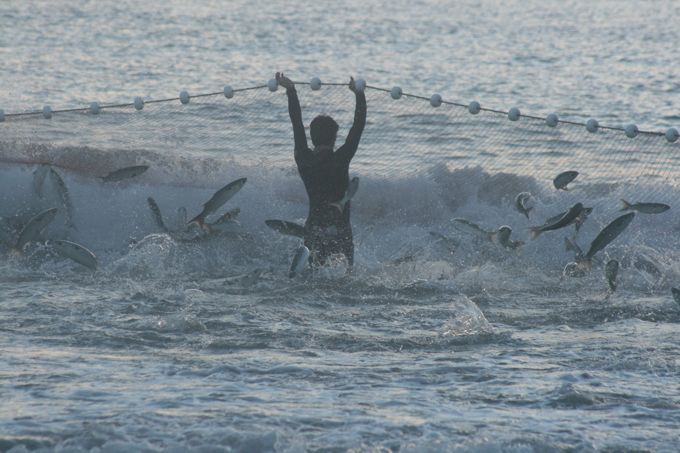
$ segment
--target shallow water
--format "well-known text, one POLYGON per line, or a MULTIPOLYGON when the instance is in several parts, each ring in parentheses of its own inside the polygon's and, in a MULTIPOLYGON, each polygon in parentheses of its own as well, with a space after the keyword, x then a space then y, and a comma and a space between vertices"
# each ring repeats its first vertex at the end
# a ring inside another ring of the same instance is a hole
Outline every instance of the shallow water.
MULTIPOLYGON (((550 452, 679 451, 680 308, 669 292, 680 283, 675 145, 653 135, 630 139, 605 130, 593 135, 565 124, 551 130, 540 120, 513 122, 489 112, 473 117, 467 111, 408 97, 395 102, 384 92, 369 91, 369 123, 350 174, 361 176, 361 186, 352 204, 357 270, 349 275, 341 258, 290 281, 287 270, 300 240, 273 232, 263 221, 274 218, 304 223, 308 202, 292 160, 292 138, 283 93, 263 90, 192 100, 191 104, 147 104, 144 110, 103 110, 99 116, 77 113, 5 121, 0 151, 0 451, 259 451, 550 452), (592 274, 560 280, 565 264, 575 259, 562 242, 575 228, 545 233, 530 243, 527 228, 581 201, 595 209, 576 237, 584 251, 602 228, 620 215, 621 200, 670 203, 671 211, 655 216, 638 213, 629 227, 595 259, 592 274), (249 181, 215 216, 239 206, 244 235, 202 235, 197 231, 166 234, 154 222, 146 198, 157 201, 168 229, 180 229, 179 206, 192 218, 217 189, 242 176, 249 181), (518 253, 456 231, 453 217, 467 218, 490 232, 509 224, 513 239, 527 242, 518 253), (8 253, 20 228, 35 215, 54 206, 61 212, 21 257, 8 253), (32 186, 37 164, 51 164, 68 186, 74 230, 49 178, 41 200, 32 186), (48 241, 67 238, 91 249, 100 263, 95 273, 56 253, 48 241), (118 167, 150 164, 148 173, 128 181, 105 185, 97 178, 118 167), (617 293, 609 294, 601 265, 608 259, 620 260, 617 293), (566 192, 553 190, 556 172, 574 167, 581 173, 566 192), (530 222, 512 207, 516 193, 532 192, 530 222), (443 234, 458 244, 436 240, 430 232, 443 234)), ((0 66, 7 91, 0 93, 5 113, 87 105, 93 99, 112 103, 173 97, 183 88, 195 93, 262 84, 279 68, 300 81, 315 75, 332 82, 357 73, 376 86, 401 85, 405 91, 502 108, 519 105, 523 112, 582 121, 593 116, 614 127, 636 121, 640 127, 658 130, 677 125, 673 66, 678 54, 675 3, 525 4, 400 2, 317 5, 151 3, 144 6, 123 2, 77 3, 65 8, 49 2, 9 2, 0 6, 0 20, 16 32, 0 35, 0 66)), ((300 86, 306 124, 317 111, 331 112, 346 133, 353 107, 346 88, 325 87, 317 93, 300 86)))

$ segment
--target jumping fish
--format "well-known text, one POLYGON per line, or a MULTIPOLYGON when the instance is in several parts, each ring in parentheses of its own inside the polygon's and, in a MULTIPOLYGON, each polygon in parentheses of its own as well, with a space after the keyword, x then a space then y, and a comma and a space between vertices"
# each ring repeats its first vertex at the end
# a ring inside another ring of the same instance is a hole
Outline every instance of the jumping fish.
POLYGON ((571 208, 560 218, 552 223, 547 223, 541 226, 537 227, 528 227, 527 230, 533 233, 531 240, 535 240, 542 232, 547 231, 553 231, 567 226, 577 218, 583 209, 582 203, 577 203, 571 208))
POLYGON ((622 199, 623 207, 619 211, 624 211, 631 210, 647 214, 656 214, 664 212, 672 208, 668 205, 660 203, 642 203, 638 202, 634 204, 631 204, 626 201, 622 199))
POLYGON ((603 249, 624 231, 630 223, 636 214, 632 212, 617 218, 604 228, 593 241, 590 245, 590 249, 579 264, 581 266, 585 266, 590 273, 591 265, 591 260, 597 252, 603 249))
POLYGON ((210 200, 203 205, 203 211, 189 222, 189 226, 193 223, 197 224, 202 229, 207 228, 209 234, 209 226, 206 225, 204 221, 207 216, 215 212, 223 205, 231 199, 235 194, 239 192, 246 182, 248 178, 241 178, 228 184, 219 190, 212 196, 210 200))
POLYGON ((347 202, 353 198, 358 190, 359 186, 359 177, 354 177, 350 182, 347 190, 343 198, 338 202, 328 204, 331 206, 337 207, 342 214, 346 202, 347 202))
POLYGON ((140 166, 133 166, 120 169, 111 172, 107 175, 101 178, 103 183, 112 182, 116 182, 132 178, 138 176, 142 174, 149 169, 149 166, 142 165, 140 166))
POLYGON ((604 271, 604 275, 608 282, 611 292, 615 292, 616 290, 617 283, 616 281, 619 268, 619 262, 616 260, 610 260, 605 264, 604 271))
POLYGON ((298 249, 291 265, 289 274, 289 278, 293 278, 301 272, 305 267, 310 254, 309 249, 303 245, 298 248, 298 249))
POLYGON ((25 246, 38 237, 57 215, 58 210, 57 208, 53 208, 37 215, 30 220, 24 227, 20 233, 16 245, 9 251, 16 253, 21 254, 25 246))
POLYGON ((77 229, 73 223, 72 212, 72 206, 69 194, 67 187, 65 183, 58 173, 52 168, 50 168, 49 172, 54 192, 56 193, 61 204, 65 209, 67 218, 69 223, 68 226, 77 230, 77 229))
POLYGON ((44 198, 44 182, 46 177, 49 172, 50 167, 46 165, 42 165, 33 173, 34 175, 33 182, 33 186, 36 192, 41 199, 44 198))
POLYGON ((576 171, 566 171, 559 174, 553 181, 555 188, 559 190, 568 190, 567 185, 571 182, 580 174, 576 171))
POLYGON ((452 220, 453 227, 462 232, 482 238, 482 239, 486 239, 493 243, 493 238, 499 234, 496 232, 488 232, 483 230, 479 226, 464 219, 460 218, 456 218, 452 220))
POLYGON ((524 245, 524 242, 517 241, 517 242, 510 239, 510 234, 512 233, 512 229, 508 226, 500 226, 498 234, 498 241, 503 247, 507 249, 511 249, 518 253, 518 248, 524 245))
POLYGON ((151 197, 148 197, 147 200, 148 203, 155 220, 160 229, 165 232, 169 232, 169 229, 165 226, 161 212, 159 207, 155 200, 151 197))
POLYGON ((55 240, 50 242, 54 249, 58 251, 65 256, 82 265, 92 270, 93 272, 96 271, 98 265, 98 261, 95 255, 91 251, 80 245, 75 243, 63 240, 55 240))
POLYGON ((441 234, 437 232, 431 231, 430 230, 429 234, 438 240, 446 244, 450 247, 452 252, 456 252, 455 251, 459 246, 460 248, 460 242, 457 241, 441 234))
POLYGON ((524 202, 530 198, 531 194, 527 192, 519 193, 515 199, 515 207, 519 213, 525 215, 529 221, 529 213, 533 208, 533 206, 528 208, 524 207, 524 202))
POLYGON ((298 224, 291 222, 280 220, 265 220, 265 224, 269 227, 282 234, 296 237, 301 238, 307 238, 308 232, 306 228, 298 224))

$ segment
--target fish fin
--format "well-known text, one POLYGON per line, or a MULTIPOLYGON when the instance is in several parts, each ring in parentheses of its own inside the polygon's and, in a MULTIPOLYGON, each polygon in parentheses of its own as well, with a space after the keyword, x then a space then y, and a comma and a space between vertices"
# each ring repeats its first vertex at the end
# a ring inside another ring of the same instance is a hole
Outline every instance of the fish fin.
POLYGON ((623 206, 621 210, 620 208, 620 211, 626 211, 630 209, 630 204, 624 200, 622 199, 620 200, 623 202, 623 206))
POLYGON ((530 240, 532 241, 536 239, 542 232, 543 231, 539 230, 539 227, 528 227, 527 230, 533 233, 532 236, 530 240))
POLYGON ((498 234, 498 232, 492 232, 490 233, 489 234, 489 239, 491 243, 494 243, 494 240, 493 240, 498 234))
POLYGON ((336 203, 329 203, 329 206, 337 207, 341 214, 342 214, 344 206, 338 202, 336 203))

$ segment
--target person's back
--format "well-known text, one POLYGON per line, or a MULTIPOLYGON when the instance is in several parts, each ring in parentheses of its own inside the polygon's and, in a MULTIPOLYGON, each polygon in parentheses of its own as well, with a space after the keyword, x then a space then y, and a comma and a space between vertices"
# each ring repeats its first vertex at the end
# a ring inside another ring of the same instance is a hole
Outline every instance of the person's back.
POLYGON ((353 263, 354 248, 350 219, 350 201, 346 202, 344 209, 340 210, 329 204, 342 200, 349 185, 349 165, 357 150, 366 120, 366 102, 364 93, 354 89, 354 81, 352 77, 349 86, 356 96, 356 105, 354 123, 344 144, 333 152, 339 125, 329 116, 317 116, 309 126, 314 149, 308 148, 299 101, 293 83, 281 74, 277 73, 276 78, 279 84, 286 89, 289 102, 289 112, 294 131, 295 147, 295 159, 309 198, 309 213, 305 226, 309 232, 304 244, 312 251, 310 259, 322 265, 331 253, 343 253, 352 267, 353 263))

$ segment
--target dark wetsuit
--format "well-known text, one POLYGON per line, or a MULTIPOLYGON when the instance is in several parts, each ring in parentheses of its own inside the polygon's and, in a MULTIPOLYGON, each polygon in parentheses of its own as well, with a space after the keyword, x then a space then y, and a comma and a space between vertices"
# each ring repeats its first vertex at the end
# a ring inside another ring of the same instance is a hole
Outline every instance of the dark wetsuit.
POLYGON ((350 201, 346 202, 342 213, 335 207, 329 205, 329 203, 341 201, 347 191, 349 183, 349 165, 357 150, 366 120, 366 100, 363 92, 356 92, 356 105, 354 121, 344 144, 334 152, 329 149, 321 151, 315 155, 308 146, 299 102, 295 88, 287 90, 289 105, 289 114, 293 125, 295 145, 295 159, 309 198, 309 212, 305 225, 309 233, 304 243, 310 250, 310 262, 323 264, 329 255, 336 253, 343 253, 352 267, 354 261, 354 249, 352 231, 350 223, 350 201))

